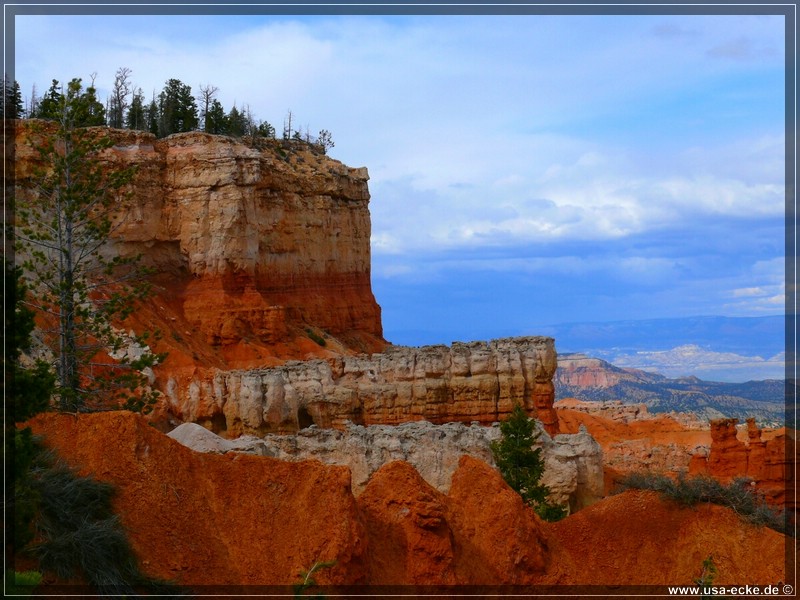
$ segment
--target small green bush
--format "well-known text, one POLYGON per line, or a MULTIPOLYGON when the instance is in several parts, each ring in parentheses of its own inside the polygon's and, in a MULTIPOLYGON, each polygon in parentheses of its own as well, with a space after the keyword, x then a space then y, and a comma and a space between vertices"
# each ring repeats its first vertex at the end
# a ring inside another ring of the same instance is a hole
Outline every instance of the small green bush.
POLYGON ((6 594, 10 596, 28 596, 32 594, 34 590, 42 581, 42 574, 37 571, 33 571, 17 572, 7 568, 5 572, 6 581, 4 585, 6 594))
POLYGON ((619 491, 630 489, 643 489, 657 491, 663 496, 684 506, 692 506, 701 502, 718 504, 730 508, 746 521, 759 526, 765 526, 788 535, 793 535, 793 530, 789 525, 785 510, 778 510, 770 506, 753 490, 750 478, 738 478, 726 485, 709 476, 697 476, 687 479, 682 473, 676 480, 664 475, 647 472, 636 472, 628 475, 619 482, 619 491))
POLYGON ((321 347, 325 347, 327 343, 325 339, 315 331, 310 328, 306 328, 306 332, 309 338, 321 347))
POLYGON ((305 598, 309 597, 318 600, 324 600, 325 596, 321 593, 315 593, 311 596, 313 588, 317 587, 317 583, 313 577, 314 573, 319 570, 332 567, 336 565, 336 561, 318 561, 308 570, 299 572, 299 580, 294 586, 294 598, 305 598))

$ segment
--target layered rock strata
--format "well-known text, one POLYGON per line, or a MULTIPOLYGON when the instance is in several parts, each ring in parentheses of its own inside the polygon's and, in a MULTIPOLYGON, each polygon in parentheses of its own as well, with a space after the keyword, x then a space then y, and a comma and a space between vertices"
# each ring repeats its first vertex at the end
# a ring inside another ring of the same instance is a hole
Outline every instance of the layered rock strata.
MULTIPOLYGON (((273 345, 289 337, 294 329, 310 327, 342 338, 358 351, 376 351, 384 347, 379 309, 370 287, 370 229, 368 175, 366 168, 350 168, 304 144, 289 145, 273 140, 261 140, 257 144, 196 132, 176 134, 160 140, 145 132, 91 128, 90 133, 110 136, 115 144, 100 156, 100 160, 136 169, 127 209, 119 211, 109 250, 125 256, 139 254, 164 277, 159 283, 170 298, 178 300, 179 318, 188 322, 196 335, 215 347, 247 340, 273 345)), ((18 195, 23 196, 33 189, 40 137, 55 130, 52 122, 18 121, 15 130, 15 177, 18 195)))
POLYGON ((173 379, 167 383, 166 392, 169 411, 181 422, 199 422, 218 432, 224 431, 230 437, 245 433, 292 432, 314 424, 326 428, 343 428, 348 421, 360 425, 403 423, 409 421, 426 420, 433 423, 477 421, 485 425, 502 420, 518 402, 531 414, 539 417, 550 434, 558 433, 558 423, 553 406, 552 376, 557 366, 553 338, 523 337, 496 340, 489 342, 455 343, 451 346, 389 347, 385 352, 371 355, 337 356, 327 360, 293 361, 273 368, 217 372, 208 380, 193 380, 183 385, 173 379))
MULTIPOLYGON (((186 423, 167 434, 188 447, 201 452, 223 453, 232 451, 250 453, 291 461, 318 460, 326 464, 347 466, 350 470, 353 493, 358 496, 362 493, 373 474, 390 462, 400 460, 412 465, 426 482, 440 492, 447 494, 461 457, 466 455, 493 465, 490 443, 500 438, 499 426, 486 427, 473 424, 451 423, 440 425, 419 421, 394 426, 380 425, 363 426, 348 424, 343 430, 323 429, 313 426, 302 430, 294 435, 269 434, 262 438, 246 436, 232 440, 225 440, 195 423, 186 423)), ((542 450, 545 466, 542 482, 551 490, 550 500, 573 512, 593 503, 604 495, 602 449, 585 430, 577 434, 550 436, 543 430, 535 445, 542 450)))

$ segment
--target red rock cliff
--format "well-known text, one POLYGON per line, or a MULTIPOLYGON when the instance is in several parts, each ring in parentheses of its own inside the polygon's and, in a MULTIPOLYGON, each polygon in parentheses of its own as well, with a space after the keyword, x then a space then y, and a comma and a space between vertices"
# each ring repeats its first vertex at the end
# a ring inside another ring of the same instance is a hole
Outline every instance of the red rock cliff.
MULTIPOLYGON (((242 342, 276 345, 309 328, 338 337, 348 347, 363 351, 378 351, 384 348, 379 307, 370 288, 370 229, 368 176, 366 168, 350 168, 302 144, 290 148, 275 140, 260 140, 258 148, 230 138, 196 132, 173 135, 159 140, 148 133, 97 128, 93 131, 110 135, 116 144, 103 155, 104 160, 138 167, 131 189, 132 205, 111 238, 120 255, 141 254, 162 273, 157 290, 173 313, 171 320, 191 328, 189 332, 214 348, 242 342)), ((53 124, 20 120, 15 128, 17 194, 26 194, 36 162, 37 133, 32 130, 32 122, 49 131, 53 124)))

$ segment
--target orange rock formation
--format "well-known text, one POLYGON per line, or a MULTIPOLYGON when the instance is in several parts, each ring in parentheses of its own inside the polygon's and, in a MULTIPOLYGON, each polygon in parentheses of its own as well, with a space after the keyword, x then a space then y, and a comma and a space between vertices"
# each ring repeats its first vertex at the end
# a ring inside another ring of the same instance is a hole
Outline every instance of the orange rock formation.
POLYGON ((711 446, 707 457, 700 455, 694 457, 690 466, 690 473, 704 473, 725 481, 738 477, 748 477, 753 480, 758 490, 764 494, 766 499, 772 503, 785 506, 789 509, 796 511, 794 469, 796 462, 796 441, 785 428, 772 435, 767 439, 763 439, 762 432, 756 425, 754 419, 747 419, 747 442, 737 439, 737 419, 720 419, 711 421, 711 446))
MULTIPOLYGON (((214 350, 247 342, 250 355, 270 354, 268 349, 307 335, 307 329, 338 338, 349 348, 373 352, 385 348, 379 308, 371 291, 369 192, 367 168, 350 168, 302 144, 292 148, 281 148, 281 142, 262 140, 257 145, 197 132, 177 134, 160 140, 145 132, 94 128, 95 133, 111 135, 116 145, 104 153, 103 160, 138 168, 132 187, 131 209, 117 216, 120 224, 111 235, 114 248, 123 256, 142 253, 145 262, 162 273, 156 280, 161 309, 172 311, 166 317, 185 326, 191 336, 214 350)), ((35 126, 52 131, 53 123, 26 120, 15 123, 15 156, 17 195, 29 193, 37 160, 35 126)))
POLYGON ((426 585, 620 585, 645 584, 688 585, 699 575, 703 560, 712 554, 718 569, 717 584, 776 583, 787 578, 787 538, 773 531, 744 524, 734 513, 718 506, 679 508, 648 492, 628 492, 597 503, 555 524, 543 523, 502 480, 496 471, 476 459, 463 458, 447 495, 435 491, 404 462, 390 463, 376 473, 358 500, 351 495, 347 470, 314 462, 290 463, 256 456, 198 454, 173 441, 130 413, 104 413, 87 415, 39 414, 30 425, 70 464, 118 488, 115 504, 146 573, 185 585, 267 585, 296 583, 299 572, 322 560, 335 560, 337 564, 314 575, 321 584, 426 585))
POLYGON ((711 442, 710 434, 707 428, 688 427, 670 415, 659 415, 649 414, 643 405, 621 406, 598 402, 586 402, 569 399, 555 403, 563 433, 576 433, 582 424, 601 446, 603 453, 606 492, 610 493, 622 477, 633 471, 648 470, 676 475, 687 471, 694 455, 708 448, 711 442))
MULTIPOLYGON (((102 155, 100 160, 137 168, 129 210, 121 215, 111 238, 112 250, 124 256, 138 254, 160 274, 154 277, 155 293, 122 325, 136 330, 160 330, 166 334, 152 345, 155 351, 169 353, 165 363, 155 368, 155 385, 165 396, 154 416, 165 428, 180 421, 195 421, 227 433, 294 430, 312 422, 322 426, 341 426, 346 419, 356 423, 397 423, 409 420, 492 422, 504 417, 517 401, 542 420, 551 436, 559 431, 557 416, 552 408, 555 353, 553 346, 528 352, 525 339, 508 348, 502 343, 402 349, 389 348, 382 336, 381 313, 370 288, 370 230, 368 174, 365 168, 353 169, 301 144, 290 146, 276 140, 261 140, 256 144, 198 132, 178 134, 160 140, 144 132, 90 128, 95 135, 110 135, 116 144, 102 155), (284 379, 284 371, 258 372, 252 369, 282 366, 288 359, 327 359, 309 381, 284 379), (370 381, 377 372, 381 381, 370 381)), ((38 157, 35 148, 38 137, 55 128, 51 122, 19 121, 14 130, 16 191, 21 197, 31 192, 38 157)))

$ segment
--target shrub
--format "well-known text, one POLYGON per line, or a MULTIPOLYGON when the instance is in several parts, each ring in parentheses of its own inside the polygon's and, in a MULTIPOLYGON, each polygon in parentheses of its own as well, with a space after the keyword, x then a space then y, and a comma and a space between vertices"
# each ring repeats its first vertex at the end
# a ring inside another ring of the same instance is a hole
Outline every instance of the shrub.
POLYGON ((746 521, 759 526, 766 526, 787 535, 792 535, 793 531, 789 526, 786 512, 769 506, 754 490, 749 478, 736 478, 728 486, 709 476, 697 476, 687 479, 682 473, 676 480, 664 475, 646 472, 636 472, 628 475, 619 482, 619 491, 630 489, 644 489, 657 491, 663 496, 684 506, 692 506, 701 502, 718 504, 730 508, 746 521))
POLYGON ((5 572, 6 581, 4 586, 6 594, 10 596, 27 596, 31 595, 36 587, 41 583, 42 577, 41 572, 33 571, 17 572, 7 568, 5 572))
POLYGON ((306 331, 308 337, 318 345, 322 347, 325 347, 327 343, 325 339, 315 331, 311 328, 307 328, 306 331))
POLYGON ((33 520, 35 531, 34 543, 27 546, 24 551, 37 558, 42 570, 53 574, 63 581, 82 578, 91 586, 103 594, 132 596, 139 590, 150 592, 165 592, 179 596, 174 587, 149 578, 141 573, 124 529, 112 507, 114 488, 109 484, 86 477, 81 477, 37 444, 38 452, 31 462, 31 468, 25 481, 35 502, 36 511, 33 520))

